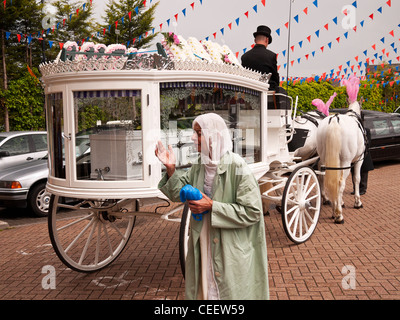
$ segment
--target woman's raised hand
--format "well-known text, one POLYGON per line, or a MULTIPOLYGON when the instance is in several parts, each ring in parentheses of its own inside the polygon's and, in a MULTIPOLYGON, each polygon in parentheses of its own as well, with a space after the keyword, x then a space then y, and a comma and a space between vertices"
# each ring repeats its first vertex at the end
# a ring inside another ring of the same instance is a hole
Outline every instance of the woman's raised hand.
POLYGON ((167 170, 167 175, 170 177, 175 172, 176 160, 173 150, 171 145, 168 145, 168 150, 164 147, 161 141, 158 141, 156 146, 155 153, 155 154, 159 160, 163 163, 167 170))

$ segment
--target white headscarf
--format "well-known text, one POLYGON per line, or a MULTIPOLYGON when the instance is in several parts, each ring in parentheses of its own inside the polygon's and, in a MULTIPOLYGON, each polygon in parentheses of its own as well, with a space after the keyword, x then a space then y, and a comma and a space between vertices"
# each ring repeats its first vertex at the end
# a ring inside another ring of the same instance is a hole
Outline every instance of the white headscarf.
POLYGON ((201 128, 202 134, 205 138, 202 145, 201 152, 201 163, 205 165, 204 190, 207 196, 212 197, 212 186, 217 167, 222 157, 227 151, 232 150, 232 143, 228 128, 222 117, 214 113, 209 113, 196 117, 193 123, 193 128, 196 122, 201 128), (205 142, 206 146, 202 146, 205 142), (210 149, 211 151, 211 159, 210 156, 210 149))
POLYGON ((206 144, 207 150, 202 150, 202 155, 201 153, 203 163, 210 163, 218 164, 221 158, 227 151, 232 150, 232 142, 230 134, 226 124, 222 117, 214 113, 206 113, 208 114, 201 115, 195 118, 193 124, 197 123, 201 127, 204 138, 206 144), (210 159, 209 150, 211 150, 211 157, 210 159))

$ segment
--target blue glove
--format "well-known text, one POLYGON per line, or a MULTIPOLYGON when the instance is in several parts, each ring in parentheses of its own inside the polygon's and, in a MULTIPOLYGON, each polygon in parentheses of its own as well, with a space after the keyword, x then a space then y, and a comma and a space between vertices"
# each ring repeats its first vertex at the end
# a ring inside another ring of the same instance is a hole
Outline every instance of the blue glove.
MULTIPOLYGON (((185 185, 180 191, 180 198, 181 202, 185 202, 187 200, 201 200, 203 197, 202 193, 196 188, 190 185, 185 185)), ((202 215, 207 213, 209 211, 205 211, 205 212, 198 214, 194 214, 192 213, 193 218, 197 221, 201 221, 202 219, 202 215)))

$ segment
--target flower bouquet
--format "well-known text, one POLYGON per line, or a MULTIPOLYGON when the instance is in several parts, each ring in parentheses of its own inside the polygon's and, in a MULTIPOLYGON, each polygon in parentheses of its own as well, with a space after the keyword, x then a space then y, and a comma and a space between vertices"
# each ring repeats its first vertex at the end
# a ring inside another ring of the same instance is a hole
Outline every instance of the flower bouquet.
MULTIPOLYGON (((105 56, 101 55, 106 52, 107 46, 103 44, 96 44, 94 48, 94 49, 96 53, 101 53, 97 55, 97 59, 100 59, 105 56)), ((106 56, 105 58, 107 58, 106 56)))
POLYGON ((224 62, 236 65, 241 66, 241 65, 236 56, 227 45, 223 45, 222 47, 222 51, 224 55, 224 62), (226 59, 225 61, 225 57, 226 55, 226 59))
POLYGON ((93 55, 95 51, 95 46, 93 42, 85 42, 81 47, 80 52, 90 53, 86 55, 81 54, 77 57, 79 61, 80 60, 85 60, 94 57, 94 55, 93 55))
POLYGON ((115 56, 111 56, 115 59, 119 59, 121 56, 125 54, 127 50, 125 45, 119 44, 112 44, 108 46, 107 47, 105 51, 106 54, 118 54, 115 56))
POLYGON ((173 45, 178 46, 176 47, 182 48, 182 45, 178 35, 177 35, 172 32, 167 32, 169 33, 162 33, 162 34, 167 45, 170 47, 173 45))
POLYGON ((171 59, 182 60, 194 60, 194 56, 193 53, 185 39, 181 36, 176 35, 171 32, 167 33, 163 33, 164 38, 161 42, 166 52, 171 59), (173 38, 173 43, 172 41, 173 38))

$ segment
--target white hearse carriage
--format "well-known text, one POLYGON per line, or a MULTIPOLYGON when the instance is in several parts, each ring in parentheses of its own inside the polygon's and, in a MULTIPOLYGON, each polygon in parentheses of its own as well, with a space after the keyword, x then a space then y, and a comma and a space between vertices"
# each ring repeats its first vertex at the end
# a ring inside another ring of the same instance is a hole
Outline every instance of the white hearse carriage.
POLYGON ((165 54, 164 48, 158 44, 158 52, 130 53, 115 51, 109 54, 98 51, 78 52, 76 47, 64 48, 57 61, 41 64, 42 81, 45 86, 49 157, 49 173, 47 190, 53 195, 49 210, 49 232, 54 249, 61 260, 73 270, 88 272, 98 270, 110 264, 123 250, 131 235, 137 215, 150 215, 181 223, 180 244, 181 263, 184 268, 187 237, 191 217, 187 205, 170 203, 157 188, 163 169, 154 152, 156 143, 160 139, 174 148, 179 167, 184 170, 197 160, 196 151, 191 140, 193 119, 200 114, 211 112, 219 114, 226 122, 231 132, 234 150, 246 160, 263 189, 263 198, 276 203, 281 207, 282 219, 286 233, 293 242, 302 243, 312 235, 318 220, 321 202, 320 189, 315 171, 307 166, 314 161, 297 163, 287 148, 294 131, 291 126, 292 103, 281 109, 276 101, 279 97, 269 90, 268 76, 245 69, 238 64, 201 58, 195 53, 191 59, 178 59, 165 54), (169 203, 168 209, 147 210, 153 203, 169 203))

